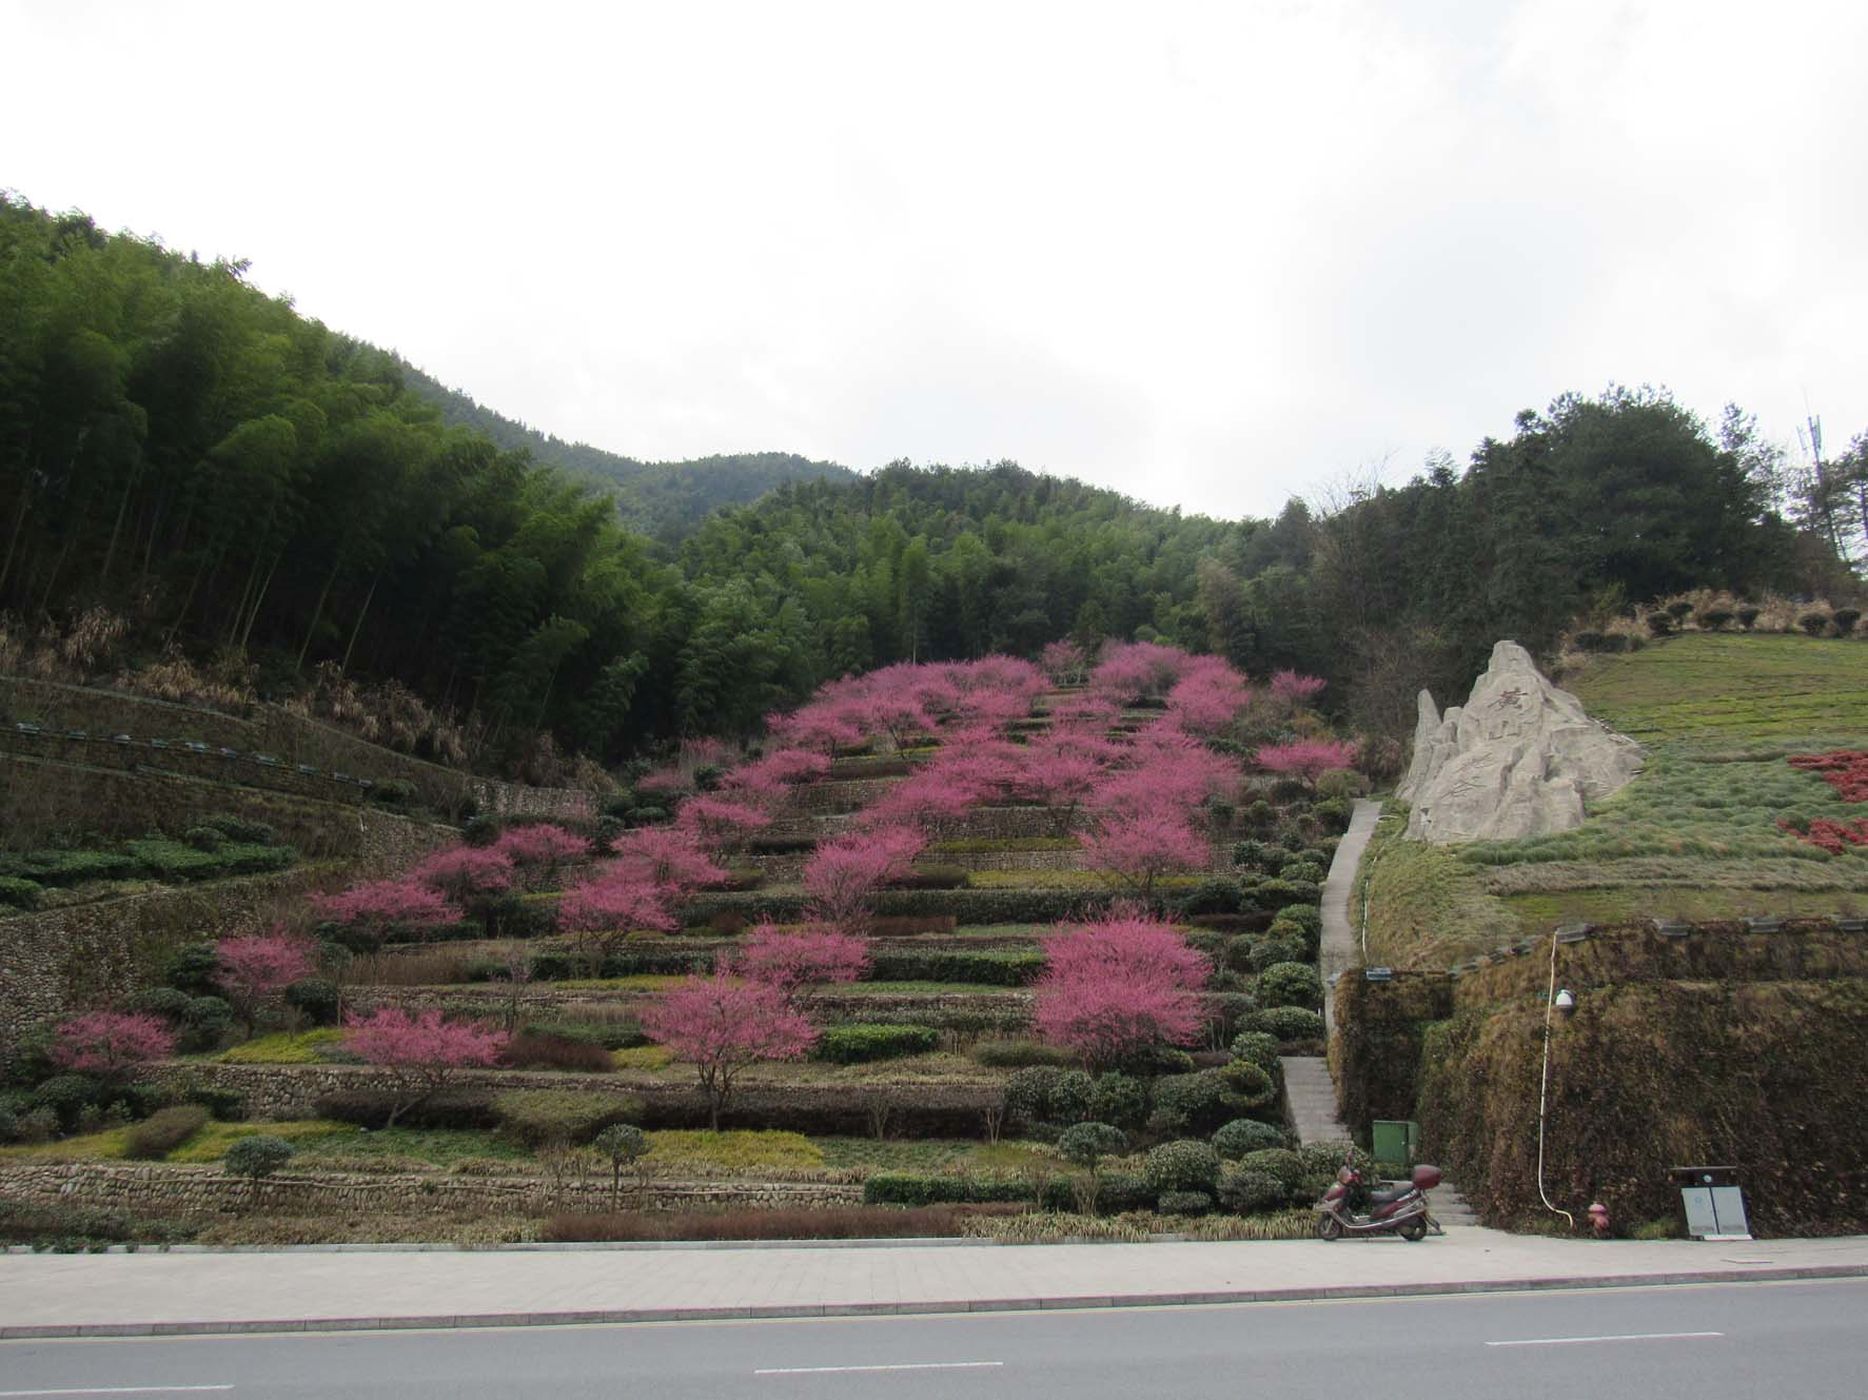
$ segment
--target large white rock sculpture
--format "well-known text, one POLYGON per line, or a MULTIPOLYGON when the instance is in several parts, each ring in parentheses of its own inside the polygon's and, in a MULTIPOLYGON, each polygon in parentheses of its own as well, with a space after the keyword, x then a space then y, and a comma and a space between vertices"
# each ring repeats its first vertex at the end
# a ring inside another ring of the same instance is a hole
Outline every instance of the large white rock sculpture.
POLYGON ((1433 843, 1524 838, 1571 829, 1583 821, 1586 806, 1620 789, 1641 769, 1643 751, 1632 740, 1589 718, 1578 698, 1554 685, 1538 671, 1528 651, 1513 641, 1499 641, 1464 707, 1453 706, 1438 715, 1430 692, 1421 691, 1413 757, 1397 795, 1412 805, 1407 836, 1433 843))

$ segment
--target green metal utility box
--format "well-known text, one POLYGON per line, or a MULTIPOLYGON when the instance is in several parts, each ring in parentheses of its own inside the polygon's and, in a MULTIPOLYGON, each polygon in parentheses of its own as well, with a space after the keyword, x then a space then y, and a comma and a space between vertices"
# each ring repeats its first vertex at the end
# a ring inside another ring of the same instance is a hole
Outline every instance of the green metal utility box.
POLYGON ((1419 1135, 1418 1124, 1412 1121, 1374 1120, 1371 1129, 1371 1154, 1378 1167, 1394 1167, 1403 1173, 1414 1165, 1418 1157, 1419 1135))

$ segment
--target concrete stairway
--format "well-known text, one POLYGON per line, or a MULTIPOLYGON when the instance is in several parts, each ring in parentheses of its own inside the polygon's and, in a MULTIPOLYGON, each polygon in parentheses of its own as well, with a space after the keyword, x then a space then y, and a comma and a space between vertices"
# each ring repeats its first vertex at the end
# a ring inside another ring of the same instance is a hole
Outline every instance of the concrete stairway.
POLYGON ((1446 1227, 1478 1225, 1476 1215, 1455 1186, 1449 1181, 1443 1180, 1441 1185, 1433 1189, 1428 1195, 1430 1213, 1437 1222, 1446 1227))
POLYGON ((1337 1099, 1327 1062, 1322 1056, 1287 1056, 1280 1059, 1291 1116, 1301 1143, 1348 1141, 1350 1135, 1338 1116, 1337 1099))

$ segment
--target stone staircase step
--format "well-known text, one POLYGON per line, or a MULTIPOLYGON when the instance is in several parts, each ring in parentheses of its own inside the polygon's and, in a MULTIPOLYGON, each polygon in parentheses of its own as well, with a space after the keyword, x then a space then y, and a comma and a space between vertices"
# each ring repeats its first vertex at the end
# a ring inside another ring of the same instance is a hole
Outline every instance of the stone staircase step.
POLYGON ((1302 1143, 1346 1140, 1349 1135, 1339 1118, 1335 1089, 1325 1060, 1319 1056, 1288 1056, 1281 1059, 1285 1088, 1294 1126, 1302 1143))

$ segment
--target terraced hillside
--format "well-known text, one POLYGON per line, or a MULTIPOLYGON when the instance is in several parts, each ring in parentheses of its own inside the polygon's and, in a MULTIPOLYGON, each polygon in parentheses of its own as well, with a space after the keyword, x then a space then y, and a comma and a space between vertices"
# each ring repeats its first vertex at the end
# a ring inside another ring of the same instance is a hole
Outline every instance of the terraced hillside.
POLYGON ((46 1139, 0 1150, 0 1186, 30 1215, 52 1201, 118 1209, 212 1238, 509 1237, 755 1229, 735 1208, 817 1212, 794 1230, 828 1228, 825 1211, 943 1206, 957 1213, 914 1229, 1144 1234, 1170 1215, 1181 1227, 1245 1236, 1303 1228, 1288 1213, 1340 1159, 1340 1147, 1290 1144, 1277 1057, 1318 1047, 1317 887, 1359 780, 1303 704, 1316 687, 1297 676, 1254 690, 1220 663, 1157 646, 1118 648, 1084 682, 1082 657, 1054 651, 1054 674, 1009 660, 899 668, 828 687, 805 709, 773 720, 765 751, 744 757, 703 745, 640 781, 594 826, 486 822, 400 879, 367 882, 303 910, 299 933, 187 951, 131 1005, 174 1049, 132 1072, 92 1059, 13 1094, 13 1134, 46 1139), (226 1175, 230 1147, 257 1137, 284 1139, 297 1153, 262 1185, 226 1175), (196 1033, 196 1002, 240 991, 243 1027, 223 1037, 196 1033))
POLYGON ((1365 865, 1369 962, 1440 969, 1562 922, 1656 917, 1724 919, 1756 914, 1789 917, 1868 911, 1868 848, 1844 844, 1836 851, 1806 839, 1810 823, 1858 821, 1868 810, 1791 758, 1868 748, 1868 644, 1800 636, 1691 633, 1631 653, 1593 657, 1581 674, 1565 679, 1596 717, 1639 740, 1649 750, 1646 771, 1571 832, 1535 840, 1433 849, 1397 840, 1399 821, 1387 819, 1365 865))

